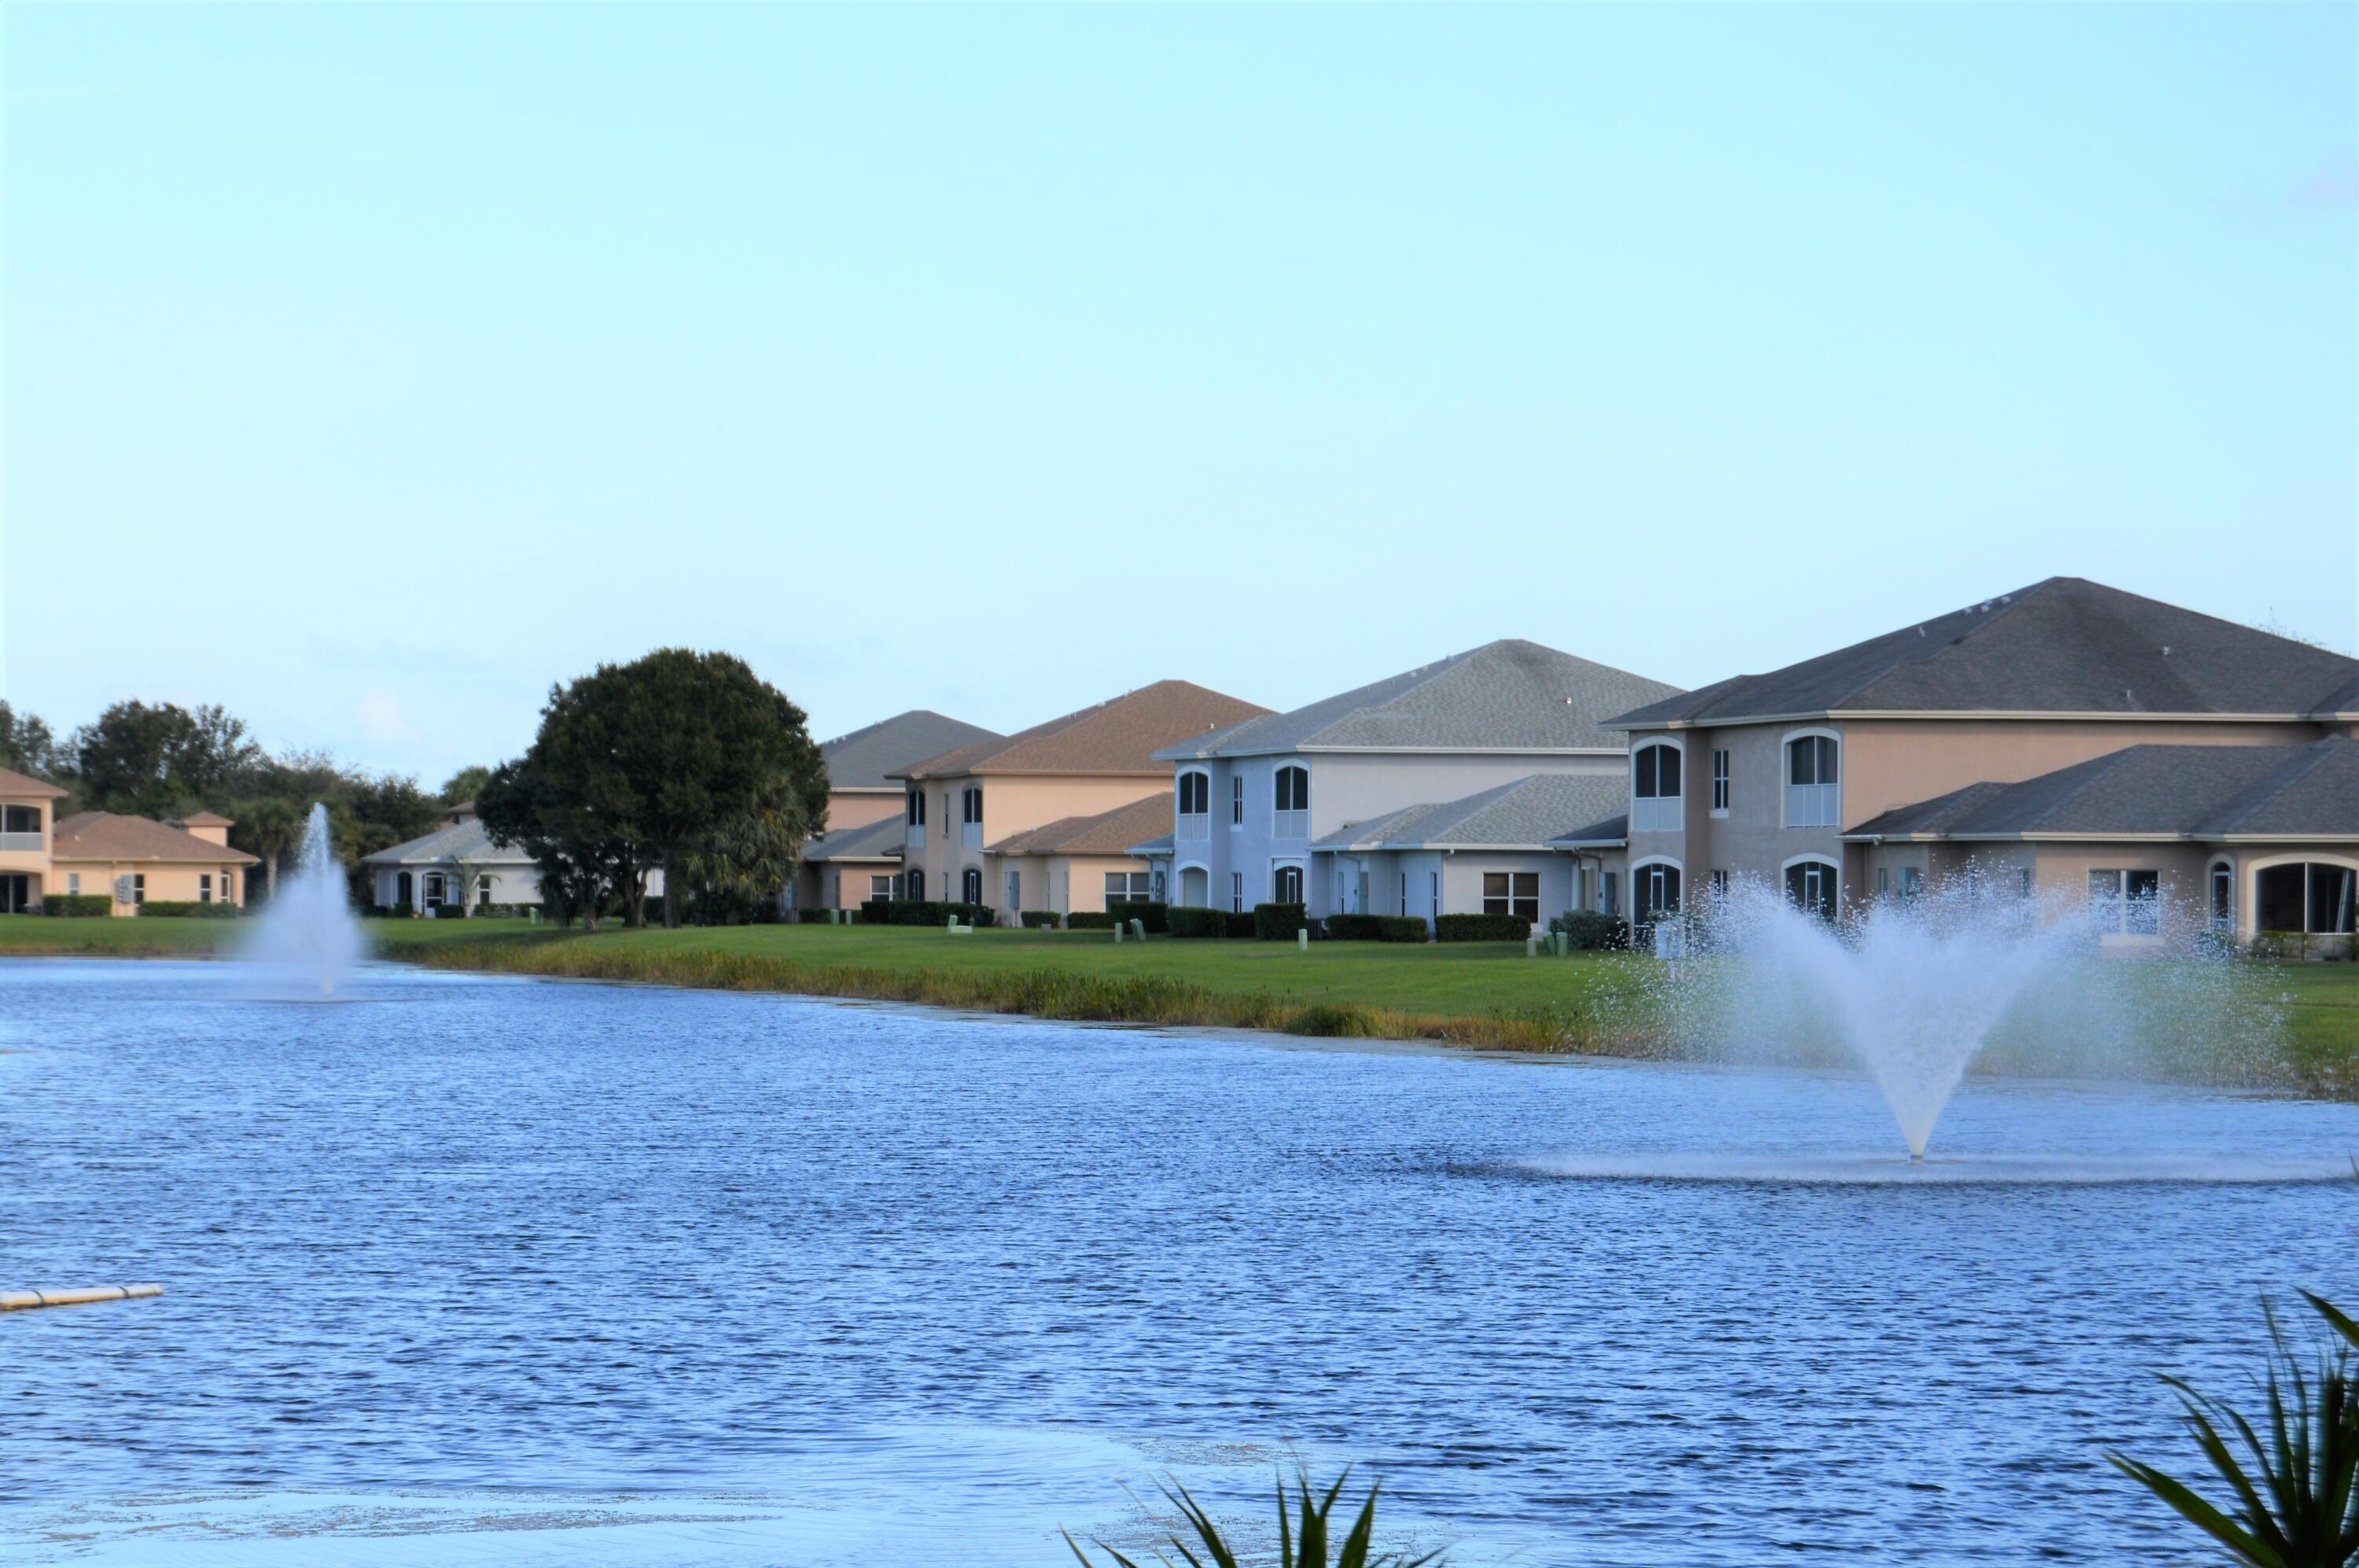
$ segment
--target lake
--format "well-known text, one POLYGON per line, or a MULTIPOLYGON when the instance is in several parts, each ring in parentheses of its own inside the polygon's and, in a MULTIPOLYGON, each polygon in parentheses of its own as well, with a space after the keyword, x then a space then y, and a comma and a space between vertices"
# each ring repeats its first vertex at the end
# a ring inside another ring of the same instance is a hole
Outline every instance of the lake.
MULTIPOLYGON (((1071 1026, 758 996, 368 969, 336 1004, 270 1002, 231 964, 0 962, 0 1288, 160 1280, 163 1299, 0 1315, 0 1554, 12 1563, 842 1564, 1070 1563, 1057 1526, 1144 1546, 1155 1477, 1171 1471, 1258 1523, 1275 1463, 1356 1464, 1385 1479, 1389 1538, 1474 1564, 1742 1564, 1841 1554, 1928 1563, 2214 1560, 2103 1463, 2109 1444, 2194 1469, 2155 1370, 2240 1388, 2267 1345, 2259 1299, 2305 1286, 2359 1301, 2359 1194, 2347 1181, 1865 1182, 1789 1178, 1863 1169, 1900 1146, 1881 1100, 1849 1075, 1479 1056, 1071 1026)), ((2163 1089, 1973 1081, 1949 1110, 1937 1155, 2074 1157, 2060 1171, 2278 1174, 2359 1151, 2359 1108, 2163 1089)))

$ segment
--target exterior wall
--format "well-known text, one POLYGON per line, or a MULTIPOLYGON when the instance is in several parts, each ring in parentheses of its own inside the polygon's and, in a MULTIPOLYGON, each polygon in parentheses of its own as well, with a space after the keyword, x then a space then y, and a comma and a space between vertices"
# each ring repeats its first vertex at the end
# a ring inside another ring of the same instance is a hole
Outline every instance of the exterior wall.
MULTIPOLYGON (((446 897, 446 902, 455 904, 457 870, 450 863, 395 866, 373 866, 372 896, 376 907, 392 909, 399 900, 398 878, 406 871, 412 878, 413 905, 422 894, 424 876, 436 871, 451 879, 454 890, 446 897)), ((505 905, 540 903, 537 872, 529 866, 501 865, 476 869, 492 877, 491 902, 505 905)), ((650 895, 660 891, 659 877, 651 879, 650 895)))
POLYGON ((1573 907, 1573 868, 1571 857, 1553 852, 1457 852, 1421 850, 1353 853, 1320 852, 1314 871, 1327 913, 1404 915, 1432 920, 1440 914, 1480 913, 1484 907, 1484 877, 1486 872, 1527 873, 1539 877, 1538 927, 1573 907))
POLYGON ((870 877, 881 875, 888 878, 900 869, 897 862, 848 860, 844 861, 800 861, 788 907, 794 909, 839 908, 854 910, 870 897, 870 877))
POLYGON ((898 790, 832 790, 829 796, 827 830, 840 832, 902 815, 905 810, 905 794, 898 790))
MULTIPOLYGON (((78 876, 82 895, 112 895, 117 877, 135 875, 144 877, 144 900, 155 902, 199 901, 201 876, 212 877, 213 901, 223 901, 225 877, 229 902, 241 905, 245 902, 245 873, 248 868, 232 864, 216 865, 175 862, 57 860, 51 869, 48 891, 66 894, 78 876)), ((117 901, 109 912, 116 916, 136 916, 138 905, 117 901)))
POLYGON ((1102 912, 1106 909, 1103 878, 1107 872, 1149 872, 1149 863, 1141 858, 1115 855, 1056 855, 990 856, 985 870, 984 902, 1000 910, 1002 920, 1009 919, 1006 898, 1006 875, 1012 868, 1022 877, 1022 909, 1036 910, 1051 909, 1060 913, 1102 912))
POLYGON ((0 875, 27 875, 30 900, 38 902, 50 872, 51 831, 55 817, 55 801, 46 797, 0 796, 0 804, 35 809, 39 814, 39 826, 37 834, 0 837, 0 875))
POLYGON ((1200 770, 1210 775, 1211 818, 1206 840, 1181 839, 1175 809, 1171 885, 1178 888, 1183 868, 1201 865, 1208 874, 1216 907, 1226 909, 1232 873, 1245 873, 1245 907, 1271 900, 1277 866, 1289 863, 1303 866, 1310 913, 1315 917, 1334 912, 1332 868, 1312 866, 1310 843, 1344 826, 1410 806, 1452 800, 1539 773, 1613 777, 1625 769, 1624 755, 1571 756, 1560 753, 1449 754, 1317 752, 1180 763, 1176 772, 1200 770), (1304 766, 1310 773, 1308 833, 1299 839, 1275 835, 1275 775, 1287 766, 1304 766), (1244 822, 1232 825, 1232 791, 1234 779, 1244 781, 1244 822))
MULTIPOLYGON (((1170 787, 1167 778, 1126 778, 1115 775, 987 775, 928 779, 912 787, 928 796, 925 847, 907 849, 903 866, 923 871, 927 899, 956 899, 962 872, 973 866, 984 873, 984 903, 998 905, 1005 894, 994 891, 992 859, 983 848, 964 848, 959 817, 961 790, 979 784, 984 791, 984 819, 978 837, 984 846, 1068 817, 1095 816, 1158 794, 1170 787)), ((898 810, 906 819, 906 798, 898 810)))

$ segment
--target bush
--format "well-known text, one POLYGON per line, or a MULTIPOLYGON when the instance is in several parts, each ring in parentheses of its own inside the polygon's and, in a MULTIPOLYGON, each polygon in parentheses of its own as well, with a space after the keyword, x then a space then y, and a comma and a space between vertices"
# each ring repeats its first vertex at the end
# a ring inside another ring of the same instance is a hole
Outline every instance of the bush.
POLYGON ((1254 936, 1262 941, 1293 941, 1298 931, 1308 927, 1307 906, 1301 902, 1256 904, 1253 909, 1254 936))
POLYGON ((834 910, 828 908, 799 908, 797 911, 797 922, 803 924, 832 924, 834 910))
POLYGON ((1063 919, 1056 910, 1025 910, 1020 913, 1021 925, 1026 929, 1057 929, 1063 919))
POLYGON ((1443 914, 1437 921, 1437 940, 1440 942, 1521 942, 1531 934, 1531 922, 1512 914, 1443 914))
POLYGON ((944 927, 953 916, 962 924, 983 927, 995 925, 995 911, 989 907, 958 901, 869 899, 860 905, 859 919, 862 923, 914 926, 944 927))
POLYGON ((1222 938, 1229 935, 1230 917, 1226 912, 1212 909, 1182 907, 1169 909, 1168 913, 1169 932, 1175 938, 1222 938))
POLYGON ((1238 939, 1252 939, 1256 935, 1256 920, 1252 911, 1229 912, 1224 916, 1227 937, 1238 939))
POLYGON ((205 919, 234 919, 238 912, 235 905, 225 903, 202 903, 192 900, 150 900, 136 905, 141 916, 197 918, 205 919))
POLYGON ((1111 930, 1114 924, 1114 917, 1109 912, 1075 911, 1065 916, 1066 930, 1111 930))
POLYGON ((1115 900, 1108 904, 1108 912, 1115 920, 1125 923, 1134 920, 1142 921, 1144 931, 1150 934, 1161 934, 1169 931, 1169 907, 1167 903, 1148 900, 1115 900))
POLYGON ((1568 936, 1572 950, 1625 950, 1629 944, 1628 924, 1619 917, 1597 911, 1571 911, 1552 920, 1549 924, 1550 933, 1562 932, 1568 936))
POLYGON ((1326 936, 1333 940, 1423 943, 1428 938, 1428 925, 1422 918, 1413 917, 1363 914, 1340 914, 1328 917, 1323 923, 1326 936))
POLYGON ((101 894, 85 895, 52 893, 44 895, 39 911, 46 916, 67 918, 103 917, 110 913, 112 900, 109 896, 101 894))

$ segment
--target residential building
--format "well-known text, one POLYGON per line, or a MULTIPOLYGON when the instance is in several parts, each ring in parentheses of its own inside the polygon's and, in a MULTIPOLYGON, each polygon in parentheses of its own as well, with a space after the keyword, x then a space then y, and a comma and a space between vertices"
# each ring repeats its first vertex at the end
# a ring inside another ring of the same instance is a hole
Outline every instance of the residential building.
POLYGON ((1610 726, 1628 736, 1630 788, 1622 844, 1595 824, 1577 847, 1600 875, 1584 903, 1597 908, 1604 871, 1621 874, 1632 918, 1679 907, 1707 877, 1760 878, 1824 915, 1968 858, 2030 874, 2034 890, 2093 889, 2107 873, 2123 898, 2201 894, 2220 850, 2232 875, 2226 897, 2240 929, 2252 930, 2268 863, 2359 866, 2330 830, 2342 819, 2320 801, 2241 816, 2235 782, 2260 790, 2280 763, 2288 778, 2340 779, 2339 751, 2308 752, 2321 739, 2359 735, 2359 659, 2079 579, 2056 578, 1766 674, 1736 677, 1614 716, 1610 726), (2298 829, 2268 853, 2229 828, 2246 820, 2298 829), (2207 748, 2268 748, 2278 760, 2205 758, 2207 748), (2112 768, 2074 772, 2104 757, 2112 768))
POLYGON ((1151 870, 1131 847, 1140 837, 1170 822, 1173 802, 1168 791, 1091 816, 1068 817, 995 841, 990 847, 990 899, 1007 920, 1023 909, 1067 913, 1101 911, 1115 901, 1153 898, 1151 870))
POLYGON ((50 839, 56 803, 66 792, 42 780, 0 768, 0 914, 26 912, 37 909, 51 882, 50 839))
POLYGON ((51 825, 45 891, 51 894, 112 896, 112 915, 135 916, 148 901, 243 905, 245 869, 259 864, 257 857, 228 846, 229 819, 205 811, 168 823, 143 817, 92 811, 60 818, 51 825))
POLYGON ((1313 842, 1312 853, 1341 903, 1355 912, 1423 917, 1431 922, 1445 913, 1508 914, 1536 925, 1579 906, 1575 862, 1551 842, 1573 824, 1590 822, 1619 801, 1627 787, 1618 773, 1535 774, 1457 800, 1415 805, 1338 830, 1313 842))
POLYGON ((821 744, 821 749, 831 786, 825 829, 806 842, 797 878, 786 893, 785 909, 855 908, 874 894, 875 877, 889 877, 899 870, 900 834, 868 832, 880 822, 900 822, 907 790, 895 771, 953 750, 1000 738, 995 733, 930 711, 915 709, 821 744))
MULTIPOLYGON (((372 903, 380 908, 408 907, 421 913, 463 912, 465 907, 536 905, 541 902, 537 866, 520 847, 496 844, 476 817, 472 800, 452 808, 451 821, 431 833, 362 857, 369 874, 372 903)), ((660 871, 651 877, 656 890, 660 888, 660 871)))
POLYGON ((1473 862, 1451 864, 1475 845, 1450 838, 1450 822, 1514 822, 1514 850, 1528 863, 1509 872, 1509 903, 1527 903, 1513 878, 1540 877, 1540 920, 1570 908, 1549 887, 1565 871, 1545 843, 1609 808, 1626 771, 1625 738, 1603 722, 1633 705, 1671 696, 1678 688, 1520 639, 1494 642, 1289 712, 1258 717, 1157 753, 1172 767, 1175 805, 1168 856, 1158 863, 1177 904, 1223 907, 1302 901, 1312 914, 1397 911, 1406 876, 1410 913, 1449 912, 1480 912, 1473 862), (1613 782, 1605 792, 1531 786, 1536 775, 1613 782), (1543 806, 1573 813, 1546 823, 1530 816, 1543 806), (1429 854, 1444 857, 1440 865, 1384 858, 1429 854), (1509 799, 1495 792, 1529 784, 1509 799))
MULTIPOLYGON (((996 864, 997 846, 1055 823, 1100 817, 1170 789, 1171 768, 1155 758, 1161 749, 1269 712, 1255 704, 1181 681, 1165 681, 1006 737, 976 742, 894 773, 905 783, 903 866, 896 896, 990 903, 1008 912, 1006 878, 996 864)), ((1016 887, 1020 908, 1094 910, 1103 908, 1103 886, 1076 881, 1069 863, 1046 898, 1037 900, 1028 885, 1016 887)), ((1037 845, 1027 844, 1009 858, 1028 862, 1044 858, 1037 845)), ((1142 861, 1120 867, 1146 881, 1151 869, 1142 861)))

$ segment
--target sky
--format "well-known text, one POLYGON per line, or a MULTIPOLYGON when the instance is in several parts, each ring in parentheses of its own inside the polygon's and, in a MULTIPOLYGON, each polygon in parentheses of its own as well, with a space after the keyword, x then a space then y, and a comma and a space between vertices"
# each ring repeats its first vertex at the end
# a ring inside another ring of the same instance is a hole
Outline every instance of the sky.
POLYGON ((2359 641, 2359 9, 2346 5, 1541 6, 68 5, 13 0, 0 14, 0 695, 66 729, 123 698, 226 703, 273 749, 315 746, 427 781, 523 750, 551 684, 667 644, 734 650, 804 707, 820 739, 919 706, 1010 731, 1171 676, 1283 709, 1511 635, 1686 686, 1771 668, 2056 574, 2073 574, 2352 649, 2359 641))

